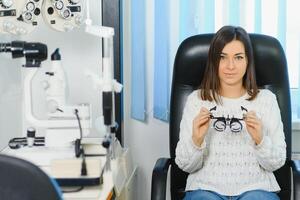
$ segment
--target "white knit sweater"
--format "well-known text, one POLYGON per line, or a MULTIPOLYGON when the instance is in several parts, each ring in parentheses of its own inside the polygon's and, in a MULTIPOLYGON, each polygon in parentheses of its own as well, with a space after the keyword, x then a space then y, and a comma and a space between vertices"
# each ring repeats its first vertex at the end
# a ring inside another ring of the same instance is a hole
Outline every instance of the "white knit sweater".
POLYGON ((228 196, 233 196, 238 195, 246 191, 258 189, 269 191, 279 191, 280 188, 272 172, 285 164, 286 154, 286 146, 280 112, 275 95, 268 90, 260 90, 257 97, 251 101, 246 100, 248 96, 247 94, 239 98, 233 99, 221 97, 223 103, 221 105, 214 102, 204 101, 199 98, 199 89, 189 95, 183 113, 182 120, 180 126, 180 138, 177 145, 175 163, 183 170, 189 173, 187 181, 186 190, 190 190, 201 189, 214 191, 220 194, 228 196), (253 110, 261 120, 263 125, 263 138, 260 144, 256 145, 248 132, 244 121, 241 121, 243 128, 241 132, 237 133, 233 133, 227 125, 224 132, 217 132, 213 126, 214 119, 211 120, 209 130, 201 147, 197 147, 192 140, 192 126, 193 120, 203 106, 209 110, 215 106, 217 106, 217 110, 212 112, 214 116, 220 116, 242 118, 241 105, 249 111, 253 110))

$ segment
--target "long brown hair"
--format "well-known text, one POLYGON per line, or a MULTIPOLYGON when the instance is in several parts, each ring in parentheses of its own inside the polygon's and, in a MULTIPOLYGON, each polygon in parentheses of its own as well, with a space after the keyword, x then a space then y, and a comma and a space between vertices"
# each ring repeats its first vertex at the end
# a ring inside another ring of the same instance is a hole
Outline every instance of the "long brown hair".
POLYGON ((257 95, 259 91, 256 83, 253 52, 251 41, 248 33, 244 29, 240 27, 228 26, 224 26, 215 34, 212 40, 209 50, 207 63, 204 76, 200 86, 200 95, 203 100, 215 101, 218 103, 222 103, 219 95, 220 89, 220 80, 218 75, 218 71, 220 59, 220 56, 225 45, 234 40, 237 40, 243 43, 247 60, 247 67, 246 72, 243 78, 243 85, 246 89, 249 96, 248 100, 253 100, 257 95))

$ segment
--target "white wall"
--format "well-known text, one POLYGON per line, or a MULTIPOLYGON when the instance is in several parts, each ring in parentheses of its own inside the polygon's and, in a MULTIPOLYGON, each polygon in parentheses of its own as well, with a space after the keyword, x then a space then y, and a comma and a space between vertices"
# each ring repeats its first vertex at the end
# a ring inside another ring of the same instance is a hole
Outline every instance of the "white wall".
POLYGON ((124 88, 124 144, 131 149, 133 160, 138 166, 138 178, 136 191, 137 191, 137 200, 146 200, 150 199, 152 170, 156 161, 159 157, 169 157, 168 124, 152 118, 153 114, 152 112, 153 104, 153 68, 154 64, 153 60, 154 54, 154 26, 153 22, 154 2, 149 0, 150 1, 146 1, 146 51, 146 72, 147 110, 147 119, 146 123, 135 120, 130 117, 131 100, 130 98, 131 90, 130 92, 131 84, 131 73, 130 46, 131 42, 130 33, 130 1, 123 1, 123 56, 124 88))

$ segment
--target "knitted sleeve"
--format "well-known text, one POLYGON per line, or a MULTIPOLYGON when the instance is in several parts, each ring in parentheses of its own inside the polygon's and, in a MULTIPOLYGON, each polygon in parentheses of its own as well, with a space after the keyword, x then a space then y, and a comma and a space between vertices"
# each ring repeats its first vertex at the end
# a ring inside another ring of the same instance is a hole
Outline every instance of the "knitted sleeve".
POLYGON ((276 98, 274 94, 270 92, 267 99, 264 100, 267 102, 266 109, 262 119, 263 127, 263 139, 260 144, 256 146, 255 150, 255 154, 257 158, 259 163, 265 170, 270 171, 274 171, 278 169, 285 164, 286 156, 286 147, 285 138, 283 130, 283 124, 281 120, 281 116, 279 107, 276 98))
POLYGON ((195 97, 197 96, 192 93, 188 98, 184 109, 182 119, 180 125, 180 135, 179 140, 177 144, 176 151, 176 156, 175 161, 178 166, 184 171, 190 173, 192 173, 198 170, 202 167, 203 163, 203 158, 204 152, 207 150, 205 140, 202 144, 201 147, 196 146, 193 142, 192 137, 192 132, 193 120, 196 115, 198 112, 193 109, 193 105, 197 99, 195 97))

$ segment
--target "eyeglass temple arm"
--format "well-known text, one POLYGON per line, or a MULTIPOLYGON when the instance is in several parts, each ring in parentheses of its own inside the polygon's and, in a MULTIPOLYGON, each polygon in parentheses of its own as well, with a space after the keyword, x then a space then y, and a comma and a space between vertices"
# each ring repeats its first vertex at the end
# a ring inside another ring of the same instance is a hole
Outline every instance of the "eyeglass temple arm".
POLYGON ((210 118, 213 119, 217 119, 216 116, 215 118, 211 112, 212 111, 216 111, 216 106, 212 107, 214 108, 209 109, 210 114, 210 118))
POLYGON ((244 108, 246 107, 241 106, 241 110, 244 111, 248 112, 248 109, 244 108))

